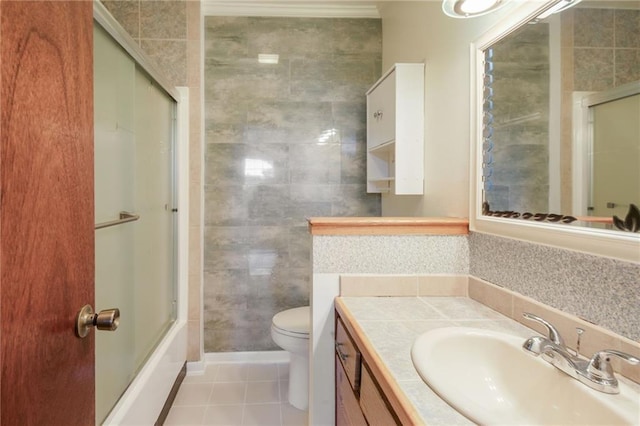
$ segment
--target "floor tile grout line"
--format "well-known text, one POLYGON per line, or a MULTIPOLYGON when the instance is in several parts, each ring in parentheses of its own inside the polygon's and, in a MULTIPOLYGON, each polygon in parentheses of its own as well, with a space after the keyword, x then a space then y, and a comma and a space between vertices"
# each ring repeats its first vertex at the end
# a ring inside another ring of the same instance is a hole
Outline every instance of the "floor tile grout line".
POLYGON ((204 407, 206 408, 202 411, 202 413, 200 417, 200 424, 203 425, 205 424, 205 420, 208 409, 208 407, 204 407))
POLYGON ((213 383, 211 387, 211 388, 208 399, 207 400, 210 404, 212 397, 213 399, 213 395, 215 387, 215 383, 213 383))
MULTIPOLYGON (((242 411, 243 411, 242 415, 242 419, 241 422, 243 426, 245 423, 245 418, 247 411, 246 407, 247 405, 246 401, 247 397, 248 389, 248 383, 245 379, 245 391, 243 402, 244 400, 242 411)), ((248 368, 245 368, 245 378, 246 380, 248 376, 248 368)), ((246 363, 245 366, 247 365, 246 363)))
MULTIPOLYGON (((280 380, 277 381, 278 385, 278 399, 279 403, 280 419, 280 426, 283 426, 284 422, 283 420, 282 399, 281 384, 280 380)), ((280 368, 281 367, 277 366, 277 371, 278 379, 280 376, 280 368)))

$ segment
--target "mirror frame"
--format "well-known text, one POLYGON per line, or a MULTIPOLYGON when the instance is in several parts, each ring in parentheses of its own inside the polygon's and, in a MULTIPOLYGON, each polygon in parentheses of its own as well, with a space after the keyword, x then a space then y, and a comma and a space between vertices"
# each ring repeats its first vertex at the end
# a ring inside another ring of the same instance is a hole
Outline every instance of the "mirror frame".
POLYGON ((526 2, 516 8, 470 46, 471 63, 470 122, 471 139, 470 160, 470 175, 471 179, 469 215, 469 229, 473 231, 507 237, 612 258, 640 263, 640 234, 551 223, 544 223, 482 215, 482 141, 483 119, 483 70, 484 50, 493 44, 512 33, 543 12, 551 8, 562 0, 526 2))

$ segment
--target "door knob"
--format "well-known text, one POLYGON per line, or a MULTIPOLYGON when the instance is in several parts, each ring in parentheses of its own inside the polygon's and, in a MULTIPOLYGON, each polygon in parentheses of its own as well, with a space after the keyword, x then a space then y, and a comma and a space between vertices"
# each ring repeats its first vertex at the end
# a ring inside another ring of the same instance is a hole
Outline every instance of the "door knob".
POLYGON ((100 330, 115 331, 119 325, 120 311, 116 308, 104 310, 94 314, 92 306, 87 304, 78 312, 75 330, 76 334, 79 338, 85 338, 89 333, 91 327, 95 327, 100 330))

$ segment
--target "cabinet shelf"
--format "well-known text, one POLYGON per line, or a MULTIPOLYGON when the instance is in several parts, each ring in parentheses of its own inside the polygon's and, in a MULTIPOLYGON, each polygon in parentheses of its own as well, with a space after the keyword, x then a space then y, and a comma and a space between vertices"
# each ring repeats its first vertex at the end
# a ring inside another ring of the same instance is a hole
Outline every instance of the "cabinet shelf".
POLYGON ((372 193, 423 194, 424 162, 424 64, 396 64, 375 83, 367 93, 367 192, 372 193))
POLYGON ((395 141, 393 140, 388 142, 369 148, 368 151, 369 153, 379 155, 384 155, 386 154, 390 151, 395 149, 395 141))
POLYGON ((395 181, 395 177, 382 177, 380 178, 370 179, 370 182, 386 182, 395 181))
POLYGON ((367 183, 367 192, 372 193, 389 193, 391 190, 391 183, 395 182, 395 177, 379 177, 381 178, 369 179, 367 183))

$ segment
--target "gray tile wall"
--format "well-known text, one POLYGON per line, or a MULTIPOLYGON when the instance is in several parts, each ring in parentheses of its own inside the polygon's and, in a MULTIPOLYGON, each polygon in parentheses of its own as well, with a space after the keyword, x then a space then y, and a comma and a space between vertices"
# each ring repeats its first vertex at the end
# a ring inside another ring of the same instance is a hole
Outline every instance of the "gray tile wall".
POLYGON ((546 24, 524 26, 512 35, 495 44, 493 60, 495 66, 493 87, 495 108, 493 112, 495 119, 493 125, 493 135, 494 147, 491 153, 494 162, 493 175, 489 178, 493 184, 492 188, 485 191, 485 198, 493 211, 501 211, 505 210, 543 212, 548 211, 549 176, 548 172, 549 106, 549 30, 546 24))
POLYGON ((472 232, 469 237, 470 267, 470 275, 474 276, 517 292, 558 309, 577 316, 633 340, 640 341, 640 265, 633 263, 490 235, 472 232))
POLYGON ((270 337, 271 318, 278 311, 310 303, 310 239, 305 218, 313 216, 380 216, 380 196, 366 194, 365 117, 365 92, 381 74, 381 21, 372 19, 268 18, 253 17, 205 17, 205 167, 204 338, 206 352, 249 351, 277 349, 270 337), (279 64, 258 64, 258 53, 280 54, 279 64))
POLYGON ((640 80, 640 10, 624 9, 601 9, 577 8, 574 12, 573 23, 574 53, 574 91, 600 91, 610 89, 631 82, 640 80))

